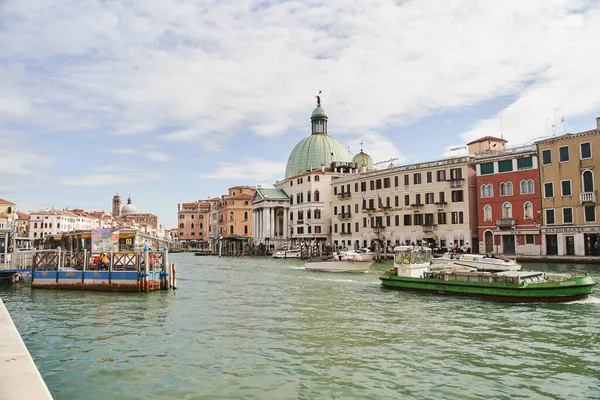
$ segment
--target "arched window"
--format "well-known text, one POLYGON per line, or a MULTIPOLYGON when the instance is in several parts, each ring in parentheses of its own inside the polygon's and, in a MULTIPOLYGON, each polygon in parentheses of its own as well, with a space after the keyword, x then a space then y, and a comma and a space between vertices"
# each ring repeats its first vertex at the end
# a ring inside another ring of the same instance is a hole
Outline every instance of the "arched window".
POLYGON ((248 227, 246 224, 244 227, 244 234, 246 234, 247 236, 248 232, 248 227))
POLYGON ((483 184, 480 189, 480 197, 483 198, 488 197, 487 192, 487 185, 483 184))
POLYGON ((528 191, 528 193, 535 193, 534 183, 533 179, 531 179, 527 181, 528 191))
POLYGON ((37 232, 34 232, 34 238, 37 237, 37 232))
POLYGON ((291 205, 293 205, 294 204, 293 199, 293 195, 291 195, 289 196, 290 204, 291 205))
POLYGON ((512 205, 509 203, 507 202, 503 204, 502 211, 502 217, 505 218, 512 218, 512 205))
POLYGON ((525 194, 528 193, 528 188, 527 181, 523 180, 520 183, 520 192, 521 194, 525 194))
POLYGON ((314 211, 314 218, 316 219, 320 219, 321 217, 321 211, 317 209, 317 210, 314 211))
POLYGON ((593 192, 594 190, 593 174, 591 171, 587 170, 585 171, 584 171, 582 175, 583 187, 583 192, 593 192))
POLYGON ((506 187, 505 183, 500 183, 499 188, 499 195, 502 196, 506 195, 506 187))
POLYGON ((314 178, 315 181, 319 181, 320 179, 320 178, 317 174, 314 178))
POLYGON ((232 220, 234 219, 234 212, 232 211, 230 211, 229 215, 229 219, 232 220))
POLYGON ((248 213, 246 210, 244 213, 244 219, 247 220, 248 218, 248 213))
POLYGON ((524 219, 532 219, 533 217, 533 212, 532 203, 530 202, 526 202, 524 205, 524 219))
POLYGON ((234 225, 230 225, 229 233, 232 235, 234 232, 234 225))
POLYGON ((484 220, 485 221, 491 221, 492 219, 492 207, 489 205, 485 205, 483 210, 484 220))
POLYGON ((49 227, 51 230, 52 226, 52 223, 49 223, 49 227))
POLYGON ((303 203, 304 201, 304 195, 303 197, 304 193, 302 191, 300 194, 300 203, 303 203))
POLYGON ((293 219, 293 212, 290 212, 290 216, 288 217, 290 217, 290 221, 294 220, 293 219))
POLYGON ((298 220, 303 220, 304 218, 303 219, 304 214, 303 211, 298 211, 298 220))
POLYGON ((34 228, 38 228, 38 225, 36 221, 34 224, 34 228))
POLYGON ((311 191, 309 191, 311 190, 307 191, 307 202, 311 202, 311 191))
POLYGON ((314 197, 314 201, 316 202, 320 201, 319 191, 317 190, 315 190, 314 197))
POLYGON ((297 193, 296 198, 296 204, 300 204, 301 203, 300 198, 300 193, 297 193))
POLYGON ((311 219, 311 210, 309 210, 311 209, 307 210, 307 219, 311 219))
POLYGON ((506 185, 506 189, 507 195, 512 195, 513 193, 513 187, 512 182, 507 182, 506 185))

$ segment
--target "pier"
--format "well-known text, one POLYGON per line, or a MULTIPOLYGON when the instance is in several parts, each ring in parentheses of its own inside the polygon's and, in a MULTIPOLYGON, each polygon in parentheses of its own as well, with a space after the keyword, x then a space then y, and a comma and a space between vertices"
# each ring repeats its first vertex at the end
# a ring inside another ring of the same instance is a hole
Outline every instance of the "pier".
POLYGON ((1 298, 0 300, 0 381, 1 393, 0 397, 5 400, 16 400, 29 399, 44 400, 53 398, 49 391, 36 366, 20 335, 15 326, 1 298))

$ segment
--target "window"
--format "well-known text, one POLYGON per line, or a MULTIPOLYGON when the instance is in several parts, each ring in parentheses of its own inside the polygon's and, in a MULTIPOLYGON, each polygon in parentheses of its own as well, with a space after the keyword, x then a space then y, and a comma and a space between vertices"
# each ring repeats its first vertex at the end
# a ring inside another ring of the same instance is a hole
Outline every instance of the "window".
POLYGON ((438 193, 439 199, 439 203, 446 203, 445 200, 445 192, 442 191, 438 193))
POLYGON ((397 187, 399 186, 399 178, 400 177, 396 176, 394 178, 394 186, 397 187))
POLYGON ((388 177, 383 179, 383 184, 384 188, 390 188, 390 178, 388 177))
POLYGON ((483 220, 486 221, 492 221, 492 207, 489 205, 485 205, 483 209, 483 220))
POLYGON ((452 212, 451 217, 452 215, 452 224, 460 224, 464 223, 464 216, 463 211, 454 211, 456 212, 452 212))
POLYGON ((186 218, 185 217, 184 214, 180 214, 179 218, 182 219, 186 218))
POLYGON ((437 182, 441 182, 446 180, 445 174, 445 170, 438 170, 436 174, 436 178, 437 182))
POLYGON ((547 225, 551 225, 555 224, 555 218, 554 209, 546 209, 545 212, 545 221, 547 225))
POLYGON ((463 194, 463 190, 454 190, 451 192, 452 202, 460 202, 464 201, 463 194))
POLYGON ((583 192, 593 192, 594 190, 593 174, 591 171, 587 170, 585 171, 584 171, 582 175, 583 185, 583 192))
POLYGON ((572 224, 573 222, 573 209, 569 207, 570 208, 564 208, 562 209, 563 213, 563 223, 566 224, 572 224))
POLYGON ((395 226, 400 226, 400 217, 399 215, 395 215, 395 226))
POLYGON ((319 180, 320 182, 320 178, 318 175, 314 177, 314 180, 318 182, 319 180))
POLYGON ((246 234, 247 236, 248 232, 248 227, 246 224, 244 227, 244 234, 246 234))
POLYGON ((382 181, 381 179, 377 179, 376 182, 376 189, 379 190, 382 188, 382 181))
POLYGON ((580 143, 580 158, 583 159, 588 159, 592 157, 591 152, 591 142, 580 143))
POLYGON ((234 233, 234 226, 232 225, 230 225, 229 233, 232 234, 234 233))
POLYGON ((518 170, 525 169, 529 169, 533 168, 533 158, 531 157, 524 157, 526 158, 521 158, 517 159, 517 168, 518 170))
POLYGON ((314 219, 320 219, 321 217, 321 211, 319 209, 315 209, 317 210, 314 210, 314 219))
POLYGON ((565 162, 569 161, 569 150, 568 146, 561 146, 563 147, 559 147, 559 161, 561 162, 565 162))
MULTIPOLYGON (((308 191, 307 194, 307 202, 311 202, 311 191, 308 191)), ((342 192, 343 194, 343 189, 342 192)))
POLYGON ((551 150, 549 149, 542 151, 542 165, 550 165, 552 162, 551 150))
POLYGON ((512 182, 508 182, 504 183, 501 183, 499 186, 499 191, 501 196, 505 196, 512 195, 513 193, 513 191, 512 182))
POLYGON ((501 160, 503 161, 498 161, 498 168, 499 172, 508 172, 513 171, 513 164, 512 160, 501 160))
POLYGON ((526 234, 525 237, 525 243, 528 244, 534 244, 534 235, 532 234, 526 234))
POLYGON ((406 194, 404 197, 404 202, 405 206, 409 206, 410 204, 410 195, 406 194))
POLYGON ((315 190, 314 196, 314 200, 315 202, 319 202, 320 200, 320 195, 318 190, 315 190))
POLYGON ((370 190, 375 190, 375 183, 372 179, 369 183, 370 190))
POLYGON ((411 220, 411 216, 410 214, 406 214, 405 216, 404 214, 404 224, 405 226, 409 226, 412 225, 411 220))
POLYGON ((395 207, 399 207, 399 196, 395 196, 394 201, 395 207))
POLYGON ((195 228, 195 224, 193 223, 191 223, 191 229, 194 229, 195 228))
POLYGON ((453 168, 451 169, 450 170, 450 179, 453 180, 462 179, 462 169, 460 168, 453 168))
POLYGON ((406 174, 404 176, 404 185, 407 186, 409 185, 409 176, 410 175, 406 174))
POLYGON ((492 184, 485 184, 481 186, 481 197, 484 198, 489 197, 493 197, 493 188, 492 184))
POLYGON ((512 218, 512 204, 507 202, 503 204, 502 211, 502 218, 512 218))
POLYGON ((414 173, 413 180, 414 184, 421 184, 421 174, 419 173, 414 173))
POLYGON ((354 191, 357 192, 359 191, 359 183, 357 182, 356 181, 354 191))
POLYGON ((564 197, 568 196, 572 196, 571 185, 571 181, 569 180, 564 180, 562 181, 561 182, 561 195, 564 197))
POLYGON ((434 202, 434 193, 426 193, 425 196, 425 204, 433 204, 434 202))
POLYGON ((548 182, 544 183, 544 197, 546 198, 550 198, 554 197, 553 188, 553 182, 548 182))
POLYGON ((480 164, 480 175, 484 175, 493 174, 494 172, 494 163, 492 162, 488 163, 484 163, 480 164))
POLYGON ((438 215, 438 225, 445 224, 447 223, 446 218, 446 213, 444 212, 439 212, 438 215))
POLYGON ((432 172, 430 171, 426 173, 426 179, 427 183, 432 183, 432 172))
POLYGON ((367 190, 366 187, 366 182, 362 182, 360 183, 361 189, 361 191, 364 192, 367 190))
POLYGON ((534 183, 532 179, 528 180, 524 180, 520 182, 520 193, 523 194, 527 194, 534 193, 534 183))
POLYGON ((414 217, 414 225, 423 225, 423 214, 415 214, 414 217))
POLYGON ((585 206, 584 209, 585 222, 595 222, 596 220, 595 209, 595 205, 588 205, 590 206, 585 206))
POLYGON ((532 203, 530 202, 526 202, 524 205, 524 219, 533 219, 533 212, 532 203))

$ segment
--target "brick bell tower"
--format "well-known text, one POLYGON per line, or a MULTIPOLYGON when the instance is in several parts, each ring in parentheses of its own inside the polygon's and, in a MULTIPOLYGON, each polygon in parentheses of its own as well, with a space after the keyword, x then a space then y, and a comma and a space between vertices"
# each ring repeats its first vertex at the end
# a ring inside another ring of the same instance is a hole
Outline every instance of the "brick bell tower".
POLYGON ((121 206, 121 199, 117 192, 117 194, 113 196, 112 205, 112 211, 111 216, 114 218, 120 216, 121 206))

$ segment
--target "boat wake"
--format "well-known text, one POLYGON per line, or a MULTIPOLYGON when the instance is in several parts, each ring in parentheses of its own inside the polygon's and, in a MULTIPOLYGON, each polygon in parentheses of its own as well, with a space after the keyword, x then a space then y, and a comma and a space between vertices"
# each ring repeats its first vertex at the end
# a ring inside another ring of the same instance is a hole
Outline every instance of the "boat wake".
POLYGON ((600 297, 590 296, 584 299, 578 300, 577 300, 566 303, 564 304, 596 304, 600 305, 600 297))

